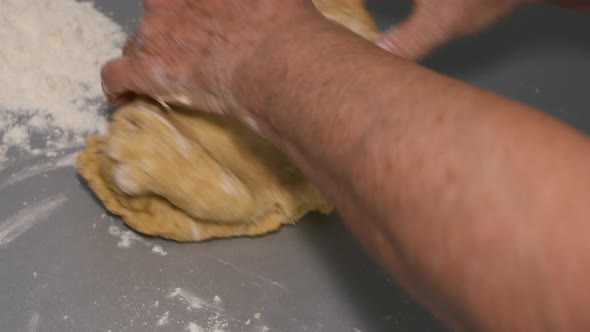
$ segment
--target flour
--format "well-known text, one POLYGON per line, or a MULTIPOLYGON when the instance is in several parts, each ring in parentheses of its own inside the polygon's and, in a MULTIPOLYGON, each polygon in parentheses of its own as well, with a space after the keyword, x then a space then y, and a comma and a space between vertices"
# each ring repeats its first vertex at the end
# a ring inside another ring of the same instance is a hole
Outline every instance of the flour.
POLYGON ((222 310, 220 306, 216 304, 213 304, 203 299, 196 296, 189 291, 179 288, 175 288, 169 292, 168 297, 171 298, 177 298, 181 300, 187 304, 189 308, 198 309, 204 308, 209 311, 216 312, 221 312, 222 310))
POLYGON ((55 211, 64 205, 69 199, 63 194, 57 194, 41 201, 30 205, 19 211, 4 221, 0 223, 0 248, 9 244, 14 240, 39 223, 45 220, 55 211))
POLYGON ((0 183, 0 191, 8 187, 19 183, 28 179, 36 176, 40 174, 45 174, 49 172, 68 167, 74 167, 76 160, 76 153, 70 153, 72 154, 67 154, 60 157, 51 161, 33 165, 24 168, 14 173, 7 179, 4 182, 0 183))
POLYGON ((157 325, 159 326, 163 326, 169 323, 169 311, 166 311, 164 315, 157 321, 157 325))
POLYGON ((27 326, 27 332, 37 332, 39 327, 39 323, 40 315, 39 313, 34 313, 29 320, 27 326))
POLYGON ((120 248, 130 248, 134 243, 139 242, 143 242, 143 239, 132 231, 125 230, 125 231, 121 230, 115 225, 110 225, 108 230, 109 234, 120 238, 116 245, 120 248))
POLYGON ((199 326, 195 323, 194 322, 190 322, 187 328, 187 331, 190 332, 203 332, 204 330, 199 326))
POLYGON ((0 0, 0 39, 2 43, 0 50, 0 163, 14 154, 40 154, 55 155, 55 151, 82 144, 85 134, 104 132, 106 125, 105 104, 99 74, 101 66, 108 60, 119 55, 125 36, 120 26, 93 7, 92 2, 80 2, 73 0, 0 0))
POLYGON ((159 255, 163 256, 167 256, 168 254, 162 247, 158 245, 154 245, 152 248, 152 252, 159 255))
MULTIPOLYGON (((108 233, 113 236, 118 238, 117 247, 122 248, 130 248, 136 244, 140 244, 146 247, 151 248, 151 252, 159 256, 163 257, 168 255, 168 251, 167 253, 162 246, 154 244, 146 240, 137 233, 133 232, 135 231, 121 229, 117 224, 111 223, 108 228, 108 233)), ((105 219, 108 215, 104 214, 101 217, 101 219, 105 219)), ((113 218, 110 219, 113 221, 113 218)), ((0 185, 0 189, 2 188, 0 185)))

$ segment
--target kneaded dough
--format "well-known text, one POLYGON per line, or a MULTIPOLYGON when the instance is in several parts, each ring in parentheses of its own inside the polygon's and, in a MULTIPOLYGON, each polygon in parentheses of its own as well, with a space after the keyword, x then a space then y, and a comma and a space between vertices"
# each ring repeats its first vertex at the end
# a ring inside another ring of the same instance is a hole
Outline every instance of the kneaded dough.
POLYGON ((366 8, 366 0, 313 0, 313 2, 316 7, 326 18, 343 26, 366 39, 373 41, 375 40, 378 34, 378 28, 376 22, 366 8))
MULTIPOLYGON (((281 225, 293 223, 309 211, 330 213, 332 208, 316 187, 312 184, 270 143, 233 118, 205 113, 177 106, 169 109, 152 100, 139 99, 114 113, 107 137, 88 137, 86 150, 80 153, 77 164, 79 171, 108 210, 121 217, 131 227, 141 233, 179 241, 201 241, 209 239, 237 236, 255 236, 277 230, 281 225)), ((329 18, 372 40, 376 34, 376 25, 364 7, 364 0, 318 0, 314 2, 320 11, 329 18)))

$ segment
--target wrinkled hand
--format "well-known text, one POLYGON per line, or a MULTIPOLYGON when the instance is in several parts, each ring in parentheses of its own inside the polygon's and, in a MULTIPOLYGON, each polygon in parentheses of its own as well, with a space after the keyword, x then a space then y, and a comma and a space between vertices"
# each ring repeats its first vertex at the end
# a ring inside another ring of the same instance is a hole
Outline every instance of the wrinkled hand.
POLYGON ((378 42, 381 47, 395 54, 411 60, 419 60, 436 48, 456 38, 478 32, 500 18, 509 14, 518 7, 525 4, 539 2, 535 0, 414 0, 415 7, 409 18, 382 35, 378 42))
POLYGON ((227 113, 237 107, 233 90, 237 82, 236 73, 254 54, 258 46, 278 31, 284 31, 295 24, 305 24, 308 19, 317 19, 319 15, 310 2, 305 0, 289 0, 285 1, 269 0, 144 0, 145 15, 136 34, 128 40, 121 57, 106 64, 102 71, 103 88, 110 101, 117 105, 124 103, 135 94, 158 97, 167 102, 177 102, 210 112, 227 113))

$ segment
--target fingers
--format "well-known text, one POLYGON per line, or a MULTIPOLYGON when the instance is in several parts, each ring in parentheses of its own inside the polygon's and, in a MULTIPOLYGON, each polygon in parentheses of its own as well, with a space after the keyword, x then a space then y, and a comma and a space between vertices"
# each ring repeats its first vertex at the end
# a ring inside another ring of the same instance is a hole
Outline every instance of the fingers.
POLYGON ((171 90, 176 91, 182 89, 179 85, 182 80, 176 76, 171 76, 166 69, 164 65, 155 61, 147 62, 132 58, 133 57, 124 56, 109 62, 102 68, 101 72, 102 86, 104 93, 109 101, 116 106, 120 106, 134 99, 137 95, 152 96, 164 96, 171 94, 171 90))
POLYGON ((122 52, 123 56, 130 56, 134 50, 135 50, 139 47, 137 47, 139 36, 138 32, 136 32, 128 38, 123 48, 122 52))
POLYGON ((416 8, 409 18, 396 27, 389 30, 378 39, 377 44, 384 49, 407 59, 412 60, 419 60, 433 50, 455 38, 472 34, 482 30, 500 18, 509 14, 517 7, 528 3, 534 0, 506 1, 491 1, 449 0, 446 4, 428 0, 426 1, 416 1, 416 8))
POLYGON ((102 88, 105 95, 112 104, 116 106, 120 106, 130 101, 137 91, 138 86, 135 83, 132 63, 128 57, 124 56, 109 62, 101 69, 102 88))
POLYGON ((454 37, 451 27, 442 20, 438 15, 427 10, 418 8, 408 19, 381 35, 377 41, 378 45, 385 50, 409 60, 416 61, 421 59, 436 48, 447 42, 454 37))

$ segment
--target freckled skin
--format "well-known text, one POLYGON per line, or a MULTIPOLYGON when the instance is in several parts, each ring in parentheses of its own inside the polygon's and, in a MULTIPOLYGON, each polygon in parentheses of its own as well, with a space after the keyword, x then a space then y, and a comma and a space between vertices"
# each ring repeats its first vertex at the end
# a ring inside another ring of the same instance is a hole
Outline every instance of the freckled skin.
POLYGON ((457 175, 452 167, 449 167, 446 172, 446 179, 448 184, 451 185, 456 181, 457 175))
MULTIPOLYGON (((394 56, 317 15, 309 1, 289 0, 212 1, 149 0, 143 45, 129 47, 128 54, 104 67, 103 76, 110 99, 118 103, 127 91, 148 95, 187 94, 199 109, 255 120, 263 135, 279 148, 323 190, 358 239, 408 291, 452 328, 462 331, 589 331, 590 280, 590 203, 590 140, 575 130, 531 108, 443 76, 401 58, 415 59, 454 37, 476 31, 519 6, 516 1, 464 0, 417 1, 421 8, 446 9, 434 22, 421 14, 407 22, 405 32, 382 36, 382 42, 396 36, 395 43, 380 43, 402 57, 394 56), (212 37, 211 29, 225 38, 212 37), (435 8, 435 4, 454 4, 435 8), (178 37, 183 43, 172 43, 178 37)), ((579 9, 589 8, 584 2, 577 3, 579 9)))
POLYGON ((442 112, 437 113, 435 119, 435 123, 438 125, 442 125, 444 122, 446 118, 445 112, 444 111, 440 111, 442 112))

